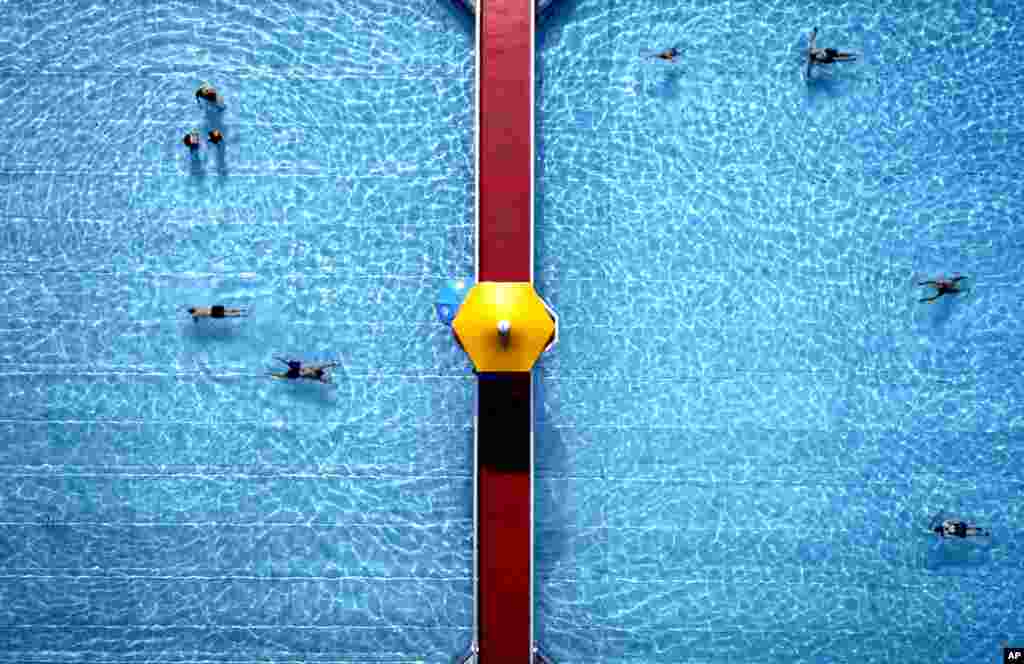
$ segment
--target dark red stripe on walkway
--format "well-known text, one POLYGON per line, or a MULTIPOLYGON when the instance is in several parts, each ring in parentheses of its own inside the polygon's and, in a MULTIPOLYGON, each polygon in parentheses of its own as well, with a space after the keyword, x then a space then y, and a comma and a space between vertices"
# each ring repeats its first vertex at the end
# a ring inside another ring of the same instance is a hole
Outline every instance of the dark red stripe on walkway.
MULTIPOLYGON (((478 445, 478 528, 479 598, 478 615, 480 664, 527 664, 532 658, 531 627, 532 610, 531 583, 531 444, 530 373, 481 375, 479 382, 478 445)), ((478 281, 526 282, 532 280, 532 93, 533 56, 530 35, 534 27, 531 0, 480 0, 478 42, 480 85, 478 115, 479 146, 478 233, 478 281)))
POLYGON ((479 129, 479 183, 478 200, 480 225, 478 281, 531 281, 531 207, 533 192, 531 169, 531 143, 533 135, 531 121, 533 55, 531 51, 532 0, 482 0, 478 46, 480 50, 479 129))
POLYGON ((480 664, 529 663, 532 649, 530 627, 532 604, 530 593, 531 575, 531 559, 530 412, 530 373, 510 373, 506 374, 482 374, 479 380, 478 462, 478 527, 480 566, 479 592, 480 664))

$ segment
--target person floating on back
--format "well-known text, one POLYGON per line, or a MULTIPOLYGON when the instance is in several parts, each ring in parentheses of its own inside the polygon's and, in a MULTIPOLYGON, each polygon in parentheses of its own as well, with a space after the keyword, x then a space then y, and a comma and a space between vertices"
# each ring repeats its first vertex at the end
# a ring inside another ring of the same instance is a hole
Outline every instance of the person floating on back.
POLYGON ((966 277, 957 275, 948 280, 941 277, 935 280, 930 280, 917 283, 920 286, 933 286, 936 290, 936 294, 931 297, 920 299, 920 302, 932 303, 944 295, 949 294, 955 295, 956 294, 966 293, 967 291, 961 289, 958 283, 966 277))
POLYGON ((242 317, 247 315, 246 310, 241 308, 227 308, 222 305, 215 305, 208 307, 189 307, 188 312, 192 317, 194 322, 198 322, 198 318, 212 318, 217 319, 233 317, 242 317))
POLYGON ((323 383, 330 383, 331 381, 326 371, 338 365, 335 363, 329 363, 307 366, 303 366, 301 362, 297 360, 287 360, 276 356, 276 359, 285 364, 289 369, 284 372, 272 372, 270 375, 274 378, 292 380, 303 379, 316 380, 323 383))
POLYGON ((201 100, 205 100, 208 104, 219 110, 224 110, 226 106, 223 98, 214 87, 204 82, 195 92, 197 104, 202 104, 201 100))
POLYGON ((817 26, 809 35, 809 45, 807 55, 807 77, 810 78, 811 67, 816 64, 821 65, 828 65, 838 62, 849 62, 856 61, 858 57, 856 53, 848 52, 841 52, 832 48, 817 48, 816 44, 817 26))
POLYGON ((681 57, 681 52, 679 48, 675 47, 670 48, 649 56, 651 57, 675 63, 677 57, 681 57))
POLYGON ((932 531, 941 538, 959 538, 963 539, 969 537, 990 537, 991 533, 987 529, 971 525, 963 521, 951 519, 948 519, 933 527, 932 531))

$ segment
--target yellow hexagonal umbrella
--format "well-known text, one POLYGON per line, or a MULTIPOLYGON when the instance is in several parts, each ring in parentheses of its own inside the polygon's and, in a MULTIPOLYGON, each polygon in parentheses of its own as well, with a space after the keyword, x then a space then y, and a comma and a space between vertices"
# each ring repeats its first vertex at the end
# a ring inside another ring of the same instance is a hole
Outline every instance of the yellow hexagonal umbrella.
POLYGON ((481 282, 472 287, 452 324, 454 334, 471 359, 478 372, 529 372, 541 353, 557 339, 557 318, 528 282, 481 282))

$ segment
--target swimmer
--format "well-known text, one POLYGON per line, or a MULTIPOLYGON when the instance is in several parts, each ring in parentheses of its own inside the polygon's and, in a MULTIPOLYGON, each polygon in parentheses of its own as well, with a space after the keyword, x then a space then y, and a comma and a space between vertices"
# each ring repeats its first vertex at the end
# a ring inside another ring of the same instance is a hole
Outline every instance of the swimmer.
POLYGON ((278 357, 274 358, 285 364, 289 369, 285 372, 272 372, 270 375, 276 378, 289 380, 304 379, 316 380, 323 383, 331 383, 330 378, 327 374, 327 370, 337 366, 337 363, 330 363, 308 366, 303 366, 301 362, 296 360, 288 360, 278 357))
POLYGON ((200 99, 204 100, 215 107, 219 110, 223 110, 226 106, 222 97, 213 86, 204 83, 195 91, 196 103, 201 105, 200 99))
POLYGON ((815 27, 809 37, 809 45, 807 55, 807 76, 810 76, 811 66, 815 64, 824 65, 828 65, 838 62, 851 62, 857 59, 857 54, 850 52, 841 52, 832 48, 817 48, 816 43, 817 27, 815 27))
POLYGON ((986 529, 970 525, 963 521, 950 519, 951 520, 945 520, 939 525, 934 526, 932 530, 938 537, 943 538, 954 537, 963 539, 969 537, 990 537, 991 533, 986 529))
POLYGON ((218 129, 214 129, 208 133, 208 137, 209 141, 214 145, 218 146, 222 142, 224 138, 222 132, 218 129))
POLYGON ((918 282, 918 286, 933 286, 936 290, 936 294, 929 298, 923 298, 918 301, 923 302, 932 303, 944 295, 966 293, 967 291, 961 289, 958 282, 965 278, 962 276, 955 276, 951 281, 940 277, 940 279, 918 282))
POLYGON ((210 307, 189 307, 188 312, 193 318, 193 322, 198 322, 198 318, 212 318, 216 319, 232 317, 242 317, 247 315, 246 310, 239 308, 227 308, 222 305, 214 305, 210 307))
POLYGON ((674 63, 677 57, 681 57, 681 52, 679 48, 675 47, 670 48, 665 50, 648 56, 674 63))
POLYGON ((199 149, 201 144, 200 137, 198 130, 194 130, 188 134, 186 134, 183 140, 183 144, 188 147, 191 153, 196 154, 199 149))

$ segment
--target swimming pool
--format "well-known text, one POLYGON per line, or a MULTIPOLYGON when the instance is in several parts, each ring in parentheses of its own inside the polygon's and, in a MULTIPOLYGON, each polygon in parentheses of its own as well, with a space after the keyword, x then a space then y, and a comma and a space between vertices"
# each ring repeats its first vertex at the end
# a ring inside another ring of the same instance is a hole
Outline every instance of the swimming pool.
MULTIPOLYGON (((1021 251, 1017 70, 1011 59, 1021 10, 1010 4, 916 7, 846 4, 840 9, 739 2, 690 7, 668 2, 559 0, 539 38, 538 289, 562 315, 562 342, 541 368, 543 414, 538 447, 538 637, 557 662, 993 662, 999 641, 1024 641, 1019 614, 1021 480, 1013 462, 1021 448, 1020 309, 1011 278, 1021 251), (996 545, 984 556, 938 565, 927 559, 923 523, 939 509, 961 512, 997 529, 996 545), (866 62, 808 86, 799 77, 800 33, 817 23, 823 42, 865 50, 866 62), (919 307, 913 275, 959 270, 975 278, 971 297, 919 307), (676 44, 685 52, 676 70, 640 61, 639 50, 676 44), (750 58, 728 62, 721 35, 750 58)), ((470 641, 472 625, 472 377, 430 307, 443 278, 472 274, 472 36, 445 2, 253 3, 192 1, 10 5, 0 56, 1 112, 10 138, 0 150, 1 249, 6 289, 0 352, 2 450, 0 623, 5 661, 447 661, 470 641), (206 121, 191 93, 205 79, 227 95, 225 160, 209 153, 194 173, 179 140, 206 121), (276 354, 342 362, 334 389, 267 382, 276 354), (249 320, 192 324, 182 309, 219 300, 252 308, 249 320)))
POLYGON ((557 662, 997 662, 1001 641, 1024 641, 1020 585, 1021 476, 1014 460, 1022 449, 1021 309, 1013 278, 1022 257, 1021 179, 1010 172, 1021 153, 1020 74, 1009 55, 1020 43, 1021 6, 1012 3, 820 4, 570 0, 557 6, 540 34, 537 285, 562 316, 562 343, 542 365, 545 418, 538 441, 538 626, 540 639, 557 662), (997 529, 995 546, 979 558, 927 559, 927 517, 940 510, 958 511, 997 529), (866 59, 808 84, 800 78, 801 36, 817 24, 820 44, 862 50, 866 59), (965 298, 923 306, 914 275, 971 274, 976 289, 965 298), (677 67, 639 59, 639 51, 676 45, 684 52, 677 67))
POLYGON ((8 135, 0 152, 4 297, 0 358, 2 450, 0 626, 2 661, 444 661, 469 643, 472 627, 472 378, 431 312, 433 298, 444 277, 472 274, 472 36, 458 16, 438 0, 344 3, 196 2, 8 3, 0 60, 0 114, 8 135), (208 151, 194 172, 180 140, 191 128, 207 129, 192 92, 207 80, 226 95, 224 159, 208 151), (277 355, 341 362, 333 388, 293 385, 265 379, 277 355), (220 302, 252 309, 247 320, 191 322, 183 308, 220 302))

